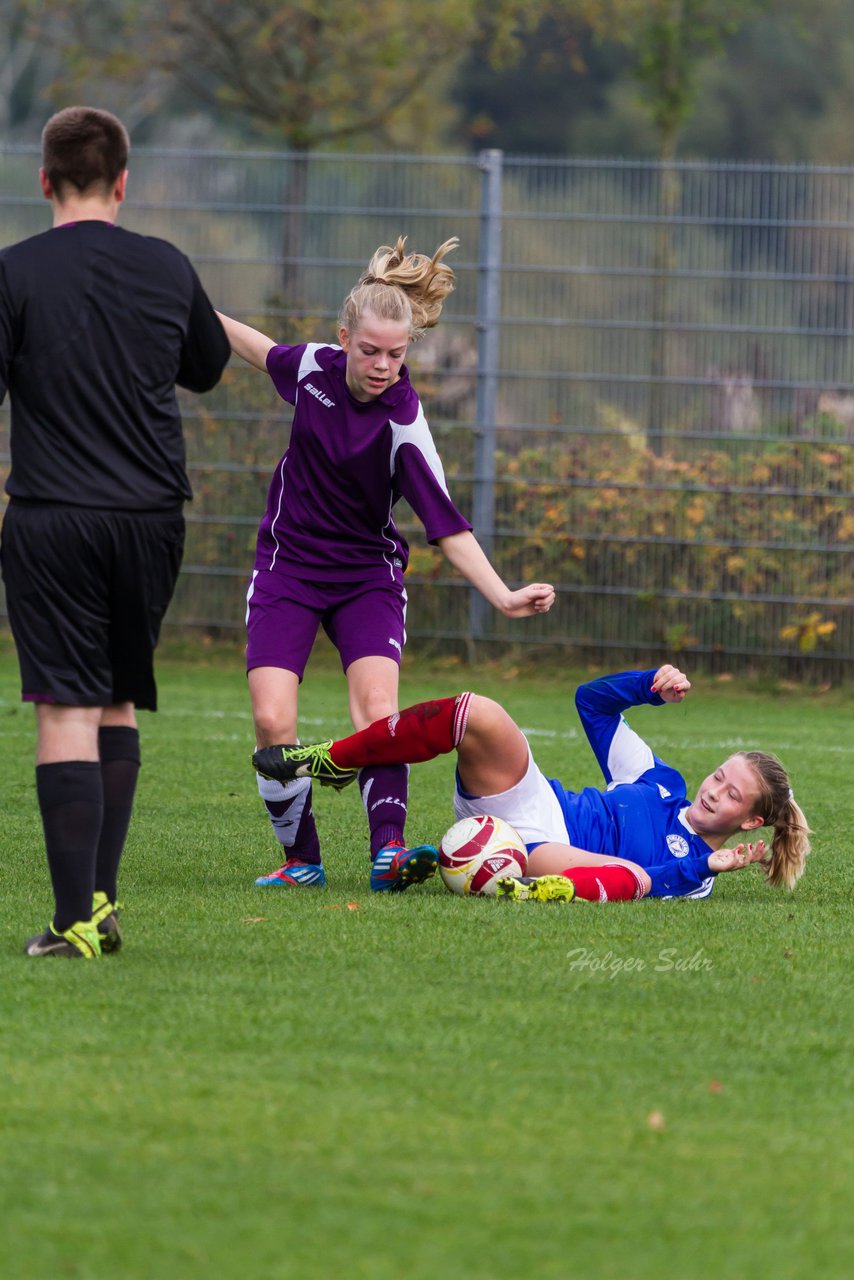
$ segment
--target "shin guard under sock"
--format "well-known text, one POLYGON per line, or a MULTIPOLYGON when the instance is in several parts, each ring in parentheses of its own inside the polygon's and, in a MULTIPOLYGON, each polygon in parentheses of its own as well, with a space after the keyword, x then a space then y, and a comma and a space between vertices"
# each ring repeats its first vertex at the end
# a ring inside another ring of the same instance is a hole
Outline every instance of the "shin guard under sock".
POLYGON ((103 790, 103 819, 96 857, 95 890, 103 892, 112 904, 116 901, 118 872, 130 823, 137 781, 141 762, 139 730, 134 727, 106 725, 99 729, 99 750, 103 790))
POLYGON ((359 772, 358 783, 370 830, 370 848, 372 861, 381 848, 394 841, 404 842, 404 830, 407 812, 409 770, 406 765, 368 766, 359 772))
POLYGON ((616 864, 569 867, 560 874, 573 881, 577 897, 590 901, 626 901, 638 899, 645 895, 643 886, 633 871, 627 866, 616 864))
POLYGON ((286 860, 294 857, 309 865, 321 865, 321 854, 319 840, 312 809, 312 790, 310 780, 302 778, 283 783, 257 775, 258 789, 265 806, 275 835, 285 854, 286 860))
POLYGON ((79 921, 87 921, 91 918, 95 879, 96 857, 103 817, 103 785, 100 761, 66 761, 36 766, 37 796, 43 824, 46 852, 56 905, 53 924, 60 933, 79 921))
POLYGON ((386 718, 376 721, 365 729, 333 743, 329 754, 339 768, 354 768, 376 764, 397 764, 423 762, 453 751, 459 744, 464 736, 472 693, 462 693, 456 697, 422 702, 386 718))

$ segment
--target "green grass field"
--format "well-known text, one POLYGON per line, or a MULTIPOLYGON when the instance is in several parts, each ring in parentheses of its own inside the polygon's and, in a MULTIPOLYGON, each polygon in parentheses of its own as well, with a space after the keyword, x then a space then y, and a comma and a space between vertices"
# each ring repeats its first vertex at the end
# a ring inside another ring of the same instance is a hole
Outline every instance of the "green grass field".
MULTIPOLYGON (((489 1280, 530 1277, 661 1280, 848 1277, 854 1266, 845 1226, 852 1202, 850 860, 854 822, 852 693, 820 693, 700 681, 685 706, 639 710, 632 723, 694 783, 736 746, 762 745, 782 755, 816 835, 808 873, 793 896, 769 890, 756 870, 721 878, 711 901, 555 906, 452 898, 437 880, 400 896, 370 896, 367 886, 366 824, 355 789, 314 798, 331 888, 293 893, 256 889, 252 879, 278 863, 249 768, 251 733, 241 661, 160 662, 161 713, 142 717, 144 763, 123 875, 125 949, 96 963, 24 959, 20 946, 49 919, 50 898, 34 792, 32 711, 18 703, 17 671, 7 644, 0 662, 4 845, 2 903, 2 1204, 4 1280, 37 1276, 260 1280, 489 1280)), ((470 687, 499 698, 528 731, 541 767, 575 785, 599 784, 594 758, 577 730, 570 677, 411 666, 402 682, 404 702, 470 687)), ((451 760, 447 758, 413 769, 409 835, 436 842, 450 822, 451 760)), ((328 662, 309 670, 303 702, 305 740, 346 731, 344 682, 328 662)))

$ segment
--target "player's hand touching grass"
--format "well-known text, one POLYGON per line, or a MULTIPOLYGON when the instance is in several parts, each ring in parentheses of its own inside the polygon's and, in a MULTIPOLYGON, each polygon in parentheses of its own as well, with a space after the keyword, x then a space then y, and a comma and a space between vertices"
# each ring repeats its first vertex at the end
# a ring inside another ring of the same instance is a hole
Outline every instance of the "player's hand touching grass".
POLYGON ((666 702, 677 703, 682 701, 692 686, 684 672, 669 664, 665 664, 656 672, 652 685, 652 691, 658 694, 666 702))

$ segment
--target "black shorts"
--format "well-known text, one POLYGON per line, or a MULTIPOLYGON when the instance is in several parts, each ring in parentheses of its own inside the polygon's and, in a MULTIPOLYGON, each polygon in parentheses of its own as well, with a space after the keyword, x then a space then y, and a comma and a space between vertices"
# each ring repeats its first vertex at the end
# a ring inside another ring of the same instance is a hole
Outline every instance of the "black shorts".
POLYGON ((0 551, 9 619, 18 654, 23 700, 77 706, 108 706, 129 701, 141 709, 156 710, 153 655, 165 611, 173 593, 183 553, 184 525, 183 514, 128 513, 80 508, 33 505, 12 500, 5 513, 0 551))

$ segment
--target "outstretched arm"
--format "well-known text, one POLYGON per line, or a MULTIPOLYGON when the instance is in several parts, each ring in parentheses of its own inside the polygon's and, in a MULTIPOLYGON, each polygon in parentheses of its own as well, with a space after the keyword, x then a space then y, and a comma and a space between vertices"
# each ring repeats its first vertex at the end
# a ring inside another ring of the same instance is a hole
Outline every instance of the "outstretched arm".
POLYGON ((449 563, 497 609, 508 617, 523 617, 546 612, 551 608, 555 598, 555 592, 552 584, 534 583, 514 591, 507 587, 493 567, 474 535, 467 530, 438 539, 438 544, 449 563))
POLYGON ((655 670, 632 671, 601 678, 580 686, 576 692, 576 706, 584 729, 607 783, 633 782, 657 764, 662 765, 645 742, 623 719, 623 710, 636 705, 661 705, 665 702, 681 702, 691 687, 687 675, 668 663, 655 670))
POLYGON ((768 852, 763 839, 755 843, 739 844, 734 848, 721 848, 707 855, 700 854, 671 860, 660 866, 647 868, 646 873, 651 881, 650 896, 704 896, 703 890, 710 876, 739 870, 766 859, 768 852))
POLYGON ((252 327, 231 318, 219 312, 216 312, 228 338, 232 351, 250 364, 262 371, 267 371, 266 358, 268 353, 276 344, 273 340, 252 327))

